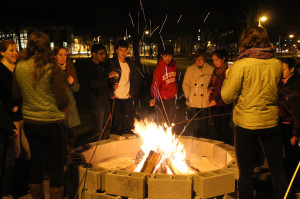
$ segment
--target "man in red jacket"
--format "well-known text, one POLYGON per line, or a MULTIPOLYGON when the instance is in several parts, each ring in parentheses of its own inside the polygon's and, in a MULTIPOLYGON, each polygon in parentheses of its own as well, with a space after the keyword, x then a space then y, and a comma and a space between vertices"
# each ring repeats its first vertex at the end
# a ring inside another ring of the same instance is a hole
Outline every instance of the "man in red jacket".
POLYGON ((151 94, 153 98, 150 102, 150 106, 154 106, 156 103, 157 117, 157 122, 162 121, 162 123, 166 122, 169 127, 175 121, 176 117, 176 100, 178 87, 176 78, 177 74, 177 68, 176 63, 173 59, 174 48, 170 45, 166 45, 160 54, 161 57, 158 62, 153 74, 153 79, 151 87, 151 94))

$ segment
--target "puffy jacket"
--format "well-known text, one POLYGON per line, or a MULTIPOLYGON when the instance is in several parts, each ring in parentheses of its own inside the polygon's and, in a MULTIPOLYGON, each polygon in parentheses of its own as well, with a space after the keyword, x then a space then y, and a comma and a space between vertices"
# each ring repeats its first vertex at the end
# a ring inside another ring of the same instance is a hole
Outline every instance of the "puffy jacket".
POLYGON ((209 97, 210 95, 208 91, 208 85, 210 81, 212 73, 214 69, 213 67, 206 63, 205 64, 203 68, 204 69, 199 69, 199 68, 196 63, 192 65, 187 68, 182 85, 182 86, 186 100, 186 105, 190 107, 201 108, 207 108, 209 105, 209 97))
POLYGON ((235 102, 233 113, 233 122, 237 125, 247 129, 262 129, 275 127, 278 123, 278 91, 277 87, 278 83, 281 79, 282 73, 282 65, 281 61, 275 58, 266 59, 248 58, 244 58, 235 62, 229 71, 228 76, 225 80, 222 87, 221 94, 223 101, 229 104, 235 102))

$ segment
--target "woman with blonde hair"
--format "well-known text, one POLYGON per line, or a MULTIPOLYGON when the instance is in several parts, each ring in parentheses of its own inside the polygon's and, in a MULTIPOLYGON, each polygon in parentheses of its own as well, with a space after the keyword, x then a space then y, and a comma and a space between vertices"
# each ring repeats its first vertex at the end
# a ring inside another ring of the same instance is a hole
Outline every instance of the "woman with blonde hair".
POLYGON ((256 145, 259 141, 267 160, 271 175, 273 187, 273 198, 282 199, 285 193, 287 185, 286 177, 283 166, 281 137, 278 125, 278 100, 277 83, 281 80, 282 72, 282 62, 274 57, 274 51, 271 47, 266 30, 261 27, 253 27, 243 31, 241 36, 240 43, 241 52, 236 61, 231 67, 222 87, 221 94, 223 101, 228 104, 235 102, 233 113, 233 120, 236 126, 234 134, 236 154, 239 170, 239 178, 238 183, 239 197, 245 199, 253 199, 253 174, 256 152, 256 145))
POLYGON ((50 41, 48 37, 45 33, 38 31, 34 31, 28 38, 27 48, 20 53, 19 60, 15 70, 15 80, 23 100, 23 107, 24 129, 30 145, 31 151, 31 170, 30 174, 31 192, 34 199, 39 199, 44 197, 43 184, 44 173, 47 169, 50 179, 50 185, 49 192, 51 198, 63 198, 64 192, 64 177, 65 152, 64 115, 68 108, 70 103, 68 92, 65 82, 64 75, 56 63, 55 58, 50 48, 50 41))

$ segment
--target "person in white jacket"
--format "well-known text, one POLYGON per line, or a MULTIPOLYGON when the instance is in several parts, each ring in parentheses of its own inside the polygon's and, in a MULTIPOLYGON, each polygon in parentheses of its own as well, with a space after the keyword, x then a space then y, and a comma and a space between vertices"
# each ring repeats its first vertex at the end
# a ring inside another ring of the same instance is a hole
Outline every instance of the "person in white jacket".
POLYGON ((186 100, 187 109, 189 120, 196 114, 197 114, 192 122, 190 123, 192 131, 187 134, 199 138, 199 137, 208 138, 208 118, 209 98, 208 85, 210 81, 212 73, 214 68, 207 63, 206 62, 206 50, 198 49, 195 53, 195 63, 187 68, 184 78, 182 86, 186 100))

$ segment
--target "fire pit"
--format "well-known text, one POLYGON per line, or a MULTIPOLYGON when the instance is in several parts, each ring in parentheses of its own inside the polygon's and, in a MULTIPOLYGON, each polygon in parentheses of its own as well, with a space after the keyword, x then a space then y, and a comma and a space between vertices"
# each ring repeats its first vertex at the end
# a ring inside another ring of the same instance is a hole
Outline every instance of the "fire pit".
POLYGON ((79 199, 83 193, 85 199, 92 198, 107 199, 127 197, 129 198, 170 199, 193 199, 208 198, 231 193, 235 191, 235 181, 238 177, 238 171, 235 158, 234 148, 221 142, 207 139, 172 135, 170 129, 161 128, 153 130, 154 126, 146 122, 135 124, 135 132, 137 135, 126 134, 122 136, 115 135, 111 135, 111 139, 102 141, 99 143, 91 143, 78 149, 78 151, 86 162, 90 162, 94 167, 87 169, 82 166, 79 167, 79 183, 85 174, 87 174, 85 183, 81 183, 79 194, 79 199), (157 131, 164 131, 162 138, 155 135, 157 131), (84 192, 81 191, 85 188, 84 192))

